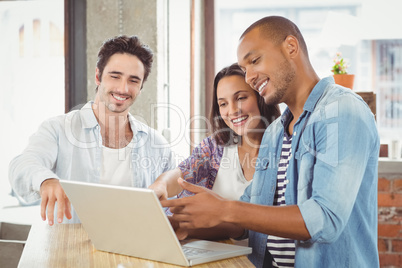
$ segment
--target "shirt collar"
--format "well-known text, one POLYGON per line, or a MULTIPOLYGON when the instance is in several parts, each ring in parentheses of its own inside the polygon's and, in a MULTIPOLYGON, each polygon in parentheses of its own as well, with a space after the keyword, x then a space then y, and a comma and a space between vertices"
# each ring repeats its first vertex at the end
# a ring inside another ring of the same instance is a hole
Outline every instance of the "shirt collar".
MULTIPOLYGON (((316 105, 323 94, 325 89, 326 87, 327 89, 328 84, 334 84, 334 78, 331 76, 322 79, 315 85, 307 100, 304 105, 303 109, 304 111, 313 112, 316 105)), ((286 125, 293 117, 288 107, 287 107, 283 114, 282 113, 281 119, 282 125, 286 125)))
POLYGON ((148 128, 147 126, 136 119, 129 113, 128 114, 129 119, 130 123, 130 126, 132 130, 134 135, 136 135, 136 132, 142 132, 146 134, 148 134, 148 128))
MULTIPOLYGON (((92 109, 93 101, 89 101, 81 108, 80 113, 81 118, 82 122, 82 128, 94 128, 99 125, 99 124, 92 109)), ((136 135, 138 131, 139 132, 144 132, 142 133, 148 134, 148 128, 143 124, 137 120, 129 113, 128 114, 131 130, 132 130, 134 135, 136 135)))
POLYGON ((303 110, 310 112, 313 112, 316 105, 323 94, 325 89, 327 88, 328 84, 334 84, 334 78, 331 76, 322 79, 316 84, 309 96, 305 104, 304 105, 303 110))
POLYGON ((82 128, 93 128, 97 126, 98 124, 97 120, 94 113, 92 109, 93 101, 89 101, 80 109, 80 113, 82 124, 82 128))

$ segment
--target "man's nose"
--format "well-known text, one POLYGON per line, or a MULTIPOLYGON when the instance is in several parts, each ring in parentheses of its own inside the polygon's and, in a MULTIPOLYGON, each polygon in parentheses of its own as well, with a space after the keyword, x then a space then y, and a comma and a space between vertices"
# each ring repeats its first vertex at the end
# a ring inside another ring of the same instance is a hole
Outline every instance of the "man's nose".
POLYGON ((256 78, 256 72, 254 72, 250 67, 247 71, 246 69, 245 79, 246 83, 250 85, 255 90, 254 85, 256 78))
POLYGON ((128 81, 124 79, 122 79, 120 86, 120 87, 119 89, 123 92, 128 92, 128 81))

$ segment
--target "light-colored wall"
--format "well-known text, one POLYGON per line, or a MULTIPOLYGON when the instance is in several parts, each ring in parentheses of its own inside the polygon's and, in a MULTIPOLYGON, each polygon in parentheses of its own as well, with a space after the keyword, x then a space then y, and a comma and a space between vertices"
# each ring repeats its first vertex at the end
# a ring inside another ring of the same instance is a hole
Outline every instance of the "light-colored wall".
POLYGON ((122 34, 130 36, 136 35, 154 51, 154 61, 152 69, 147 81, 145 83, 141 94, 137 99, 131 109, 131 113, 140 120, 157 129, 157 115, 150 116, 154 114, 151 110, 152 104, 156 104, 158 99, 158 91, 163 85, 163 76, 158 74, 158 70, 163 64, 163 57, 159 56, 161 46, 162 38, 158 33, 164 25, 160 15, 164 6, 162 0, 137 0, 133 1, 121 0, 87 0, 87 74, 88 80, 87 84, 88 96, 88 100, 93 100, 95 95, 95 71, 98 51, 104 40, 122 34))

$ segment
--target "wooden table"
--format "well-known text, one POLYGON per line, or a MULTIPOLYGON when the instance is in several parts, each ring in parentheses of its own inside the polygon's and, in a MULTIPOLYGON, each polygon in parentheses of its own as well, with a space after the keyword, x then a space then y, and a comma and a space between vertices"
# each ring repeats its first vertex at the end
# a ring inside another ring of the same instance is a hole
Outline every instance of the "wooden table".
MULTIPOLYGON (((48 226, 45 222, 32 225, 26 244, 19 263, 19 268, 32 267, 101 267, 145 267, 152 268, 177 267, 177 266, 123 255, 110 253, 96 250, 88 237, 87 233, 83 228, 81 224, 57 224, 53 226, 48 226)), ((193 267, 254 267, 246 256, 242 256, 229 259, 198 265, 193 267)))

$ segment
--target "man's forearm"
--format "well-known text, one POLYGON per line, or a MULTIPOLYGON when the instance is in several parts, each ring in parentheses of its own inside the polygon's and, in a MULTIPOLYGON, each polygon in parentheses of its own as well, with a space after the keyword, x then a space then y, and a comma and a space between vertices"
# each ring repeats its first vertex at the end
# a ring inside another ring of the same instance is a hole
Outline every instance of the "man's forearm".
POLYGON ((211 228, 206 228, 194 229, 188 230, 188 237, 192 238, 203 239, 215 240, 233 238, 235 239, 241 237, 244 233, 245 230, 241 227, 231 223, 223 223, 211 228))
POLYGON ((226 201, 225 209, 227 213, 222 214, 222 221, 235 224, 243 228, 266 234, 289 238, 297 240, 307 240, 311 238, 309 233, 305 225, 303 218, 297 205, 283 206, 266 206, 247 203, 239 201, 226 201))

